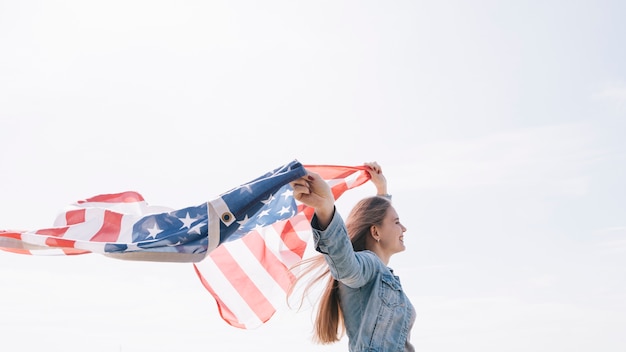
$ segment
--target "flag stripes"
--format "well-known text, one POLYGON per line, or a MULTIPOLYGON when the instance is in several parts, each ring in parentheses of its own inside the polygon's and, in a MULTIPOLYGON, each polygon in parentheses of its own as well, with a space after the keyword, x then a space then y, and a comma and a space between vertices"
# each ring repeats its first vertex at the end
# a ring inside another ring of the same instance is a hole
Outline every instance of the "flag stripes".
POLYGON ((192 262, 200 282, 215 299, 222 319, 232 326, 245 329, 255 328, 269 320, 279 307, 286 305, 286 294, 295 277, 288 269, 303 258, 312 235, 310 224, 314 210, 294 200, 292 188, 287 183, 306 175, 307 170, 317 173, 329 184, 336 199, 349 189, 359 186, 369 180, 369 175, 363 166, 312 165, 304 166, 294 161, 229 191, 215 199, 198 205, 176 210, 171 208, 150 206, 139 193, 133 191, 99 195, 79 201, 65 209, 55 220, 53 227, 29 231, 0 231, 0 249, 12 253, 36 255, 72 255, 96 253, 119 259, 173 262, 192 262))
MULTIPOLYGON (((286 306, 286 295, 295 276, 288 269, 302 259, 312 235, 310 223, 315 210, 299 203, 297 213, 293 217, 253 231, 237 241, 224 243, 208 255, 206 259, 193 265, 202 284, 215 299, 222 319, 232 326, 245 329, 256 328, 269 320, 279 308, 286 306)), ((370 178, 364 167, 354 167, 330 165, 307 165, 306 169, 319 174, 329 185, 336 199, 349 189, 362 185, 370 178)))

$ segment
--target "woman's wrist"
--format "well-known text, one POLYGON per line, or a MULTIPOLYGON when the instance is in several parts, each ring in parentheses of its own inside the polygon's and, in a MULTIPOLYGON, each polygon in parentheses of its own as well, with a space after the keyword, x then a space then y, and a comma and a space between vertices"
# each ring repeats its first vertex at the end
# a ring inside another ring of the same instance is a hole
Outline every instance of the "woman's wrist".
POLYGON ((329 207, 324 207, 316 208, 315 211, 315 215, 317 219, 317 224, 319 229, 321 230, 325 230, 328 226, 332 220, 333 216, 334 216, 335 208, 334 204, 332 204, 332 207, 328 208, 329 207))

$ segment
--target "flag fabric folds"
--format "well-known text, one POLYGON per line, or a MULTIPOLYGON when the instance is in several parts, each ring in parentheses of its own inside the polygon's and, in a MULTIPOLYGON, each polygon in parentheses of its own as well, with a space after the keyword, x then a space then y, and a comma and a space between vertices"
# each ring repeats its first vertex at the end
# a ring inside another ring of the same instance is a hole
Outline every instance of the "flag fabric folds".
POLYGON ((231 190, 208 202, 180 209, 150 206, 139 193, 133 192, 100 195, 79 201, 69 207, 57 217, 53 227, 31 231, 0 231, 0 249, 23 254, 42 255, 68 255, 97 253, 121 259, 188 262, 200 261, 213 249, 236 233, 245 221, 266 205, 263 203, 291 181, 303 176, 306 171, 299 162, 293 161, 231 190))
MULTIPOLYGON (((312 235, 310 223, 315 210, 298 202, 298 209, 295 215, 285 220, 275 222, 268 226, 258 226, 250 231, 239 241, 228 242, 221 245, 202 261, 193 265, 202 283, 216 300, 221 317, 232 326, 244 329, 256 328, 269 320, 279 307, 286 306, 286 294, 294 278, 288 269, 303 258, 304 253, 312 235)), ((305 165, 306 169, 319 174, 330 186, 336 200, 346 191, 363 184, 371 178, 363 166, 354 167, 330 165, 305 165)), ((291 187, 287 185, 278 195, 285 200, 292 197, 291 187)), ((261 213, 258 222, 262 219, 261 213)))
POLYGON ((309 165, 305 166, 294 160, 243 185, 236 187, 212 200, 181 209, 150 206, 139 193, 133 192, 99 195, 73 204, 58 216, 53 227, 31 231, 0 231, 0 249, 14 253, 32 255, 75 255, 95 253, 118 259, 169 262, 192 262, 202 284, 216 300, 221 317, 230 325, 246 329, 257 327, 270 319, 278 307, 285 304, 285 294, 293 278, 288 268, 302 259, 311 235, 310 222, 314 210, 294 200, 289 182, 305 175, 307 170, 319 173, 329 184, 337 200, 346 190, 359 186, 369 180, 369 175, 362 166, 309 165))

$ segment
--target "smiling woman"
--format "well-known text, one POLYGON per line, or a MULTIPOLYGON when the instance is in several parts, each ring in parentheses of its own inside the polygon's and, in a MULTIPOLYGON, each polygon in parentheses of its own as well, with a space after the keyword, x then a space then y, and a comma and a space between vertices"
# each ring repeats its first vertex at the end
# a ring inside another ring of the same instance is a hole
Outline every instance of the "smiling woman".
POLYGON ((321 255, 305 260, 294 267, 304 267, 292 289, 310 273, 326 263, 326 268, 305 287, 305 294, 320 280, 326 279, 327 283, 320 302, 315 323, 314 341, 325 344, 338 342, 347 332, 350 351, 379 350, 383 351, 412 352, 414 348, 410 341, 410 333, 415 320, 415 309, 403 291, 399 279, 387 265, 392 255, 405 250, 403 235, 406 229, 400 222, 396 211, 387 197, 387 182, 378 163, 368 163, 368 171, 379 195, 359 201, 350 213, 345 224, 335 208, 335 199, 329 187, 317 174, 310 172, 307 176, 292 182, 295 198, 316 209, 311 223, 314 232, 315 248, 321 255))

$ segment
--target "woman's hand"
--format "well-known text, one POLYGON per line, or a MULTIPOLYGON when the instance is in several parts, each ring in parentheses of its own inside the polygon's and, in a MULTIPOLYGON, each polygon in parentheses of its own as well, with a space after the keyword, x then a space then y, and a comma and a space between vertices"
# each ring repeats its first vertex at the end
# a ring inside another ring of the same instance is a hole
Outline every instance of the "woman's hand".
POLYGON ((367 167, 367 172, 370 174, 372 183, 375 185, 377 191, 377 195, 388 195, 387 186, 387 182, 385 177, 379 164, 375 162, 370 162, 363 165, 367 167))
POLYGON ((326 228, 332 219, 334 212, 334 204, 335 200, 329 185, 317 173, 309 172, 301 178, 291 182, 290 184, 294 191, 293 195, 295 199, 315 209, 319 224, 322 228, 326 228))

